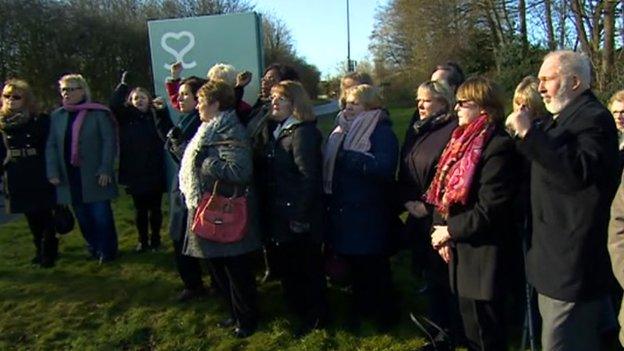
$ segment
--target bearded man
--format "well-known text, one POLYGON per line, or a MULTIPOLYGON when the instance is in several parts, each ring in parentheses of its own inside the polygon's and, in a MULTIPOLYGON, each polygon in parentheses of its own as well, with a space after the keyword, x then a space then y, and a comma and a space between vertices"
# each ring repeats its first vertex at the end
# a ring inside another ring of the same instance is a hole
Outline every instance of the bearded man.
POLYGON ((543 350, 599 350, 601 328, 605 326, 606 299, 612 277, 607 249, 607 231, 610 207, 619 181, 618 139, 616 126, 609 112, 590 91, 591 67, 587 56, 576 52, 563 50, 549 53, 545 58, 539 72, 539 91, 546 106, 553 118, 539 125, 533 125, 525 108, 509 115, 506 125, 516 133, 518 150, 531 162, 531 202, 533 223, 531 245, 527 254, 527 280, 537 289, 539 309, 543 320, 542 343, 543 350))

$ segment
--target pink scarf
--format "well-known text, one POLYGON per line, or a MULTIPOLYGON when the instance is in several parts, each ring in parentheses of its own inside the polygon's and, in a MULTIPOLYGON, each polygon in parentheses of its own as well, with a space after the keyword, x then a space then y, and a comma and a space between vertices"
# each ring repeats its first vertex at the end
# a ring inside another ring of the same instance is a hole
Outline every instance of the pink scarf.
POLYGON ((457 127, 453 132, 451 139, 445 148, 440 158, 434 178, 429 188, 423 198, 426 202, 435 205, 436 209, 445 217, 448 215, 450 207, 455 204, 466 205, 477 166, 481 160, 483 150, 493 131, 493 126, 489 123, 487 114, 483 114, 467 125, 457 127))
POLYGON ((112 114, 109 108, 101 104, 88 102, 76 105, 63 104, 64 109, 70 112, 74 112, 78 111, 78 113, 72 124, 71 158, 70 163, 74 166, 78 167, 80 165, 79 158, 79 139, 80 131, 88 110, 101 110, 106 111, 112 114))
POLYGON ((332 194, 332 188, 333 176, 337 155, 341 145, 344 150, 350 150, 364 153, 368 153, 371 147, 370 138, 379 121, 388 117, 385 111, 376 108, 375 110, 365 111, 350 119, 345 118, 343 111, 339 113, 338 118, 337 125, 329 136, 324 149, 323 174, 323 184, 325 194, 332 194))

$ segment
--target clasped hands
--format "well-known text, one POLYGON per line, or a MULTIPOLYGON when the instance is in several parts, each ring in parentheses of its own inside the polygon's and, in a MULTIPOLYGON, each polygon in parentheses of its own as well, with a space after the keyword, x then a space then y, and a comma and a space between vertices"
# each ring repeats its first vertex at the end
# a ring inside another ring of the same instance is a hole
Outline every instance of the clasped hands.
POLYGON ((518 109, 510 114, 507 118, 505 122, 505 127, 513 136, 517 136, 523 139, 531 127, 531 122, 530 113, 528 109, 525 105, 521 105, 518 109))
POLYGON ((434 232, 431 235, 431 243, 433 247, 447 264, 450 262, 452 258, 451 237, 448 231, 448 226, 433 225, 434 232))

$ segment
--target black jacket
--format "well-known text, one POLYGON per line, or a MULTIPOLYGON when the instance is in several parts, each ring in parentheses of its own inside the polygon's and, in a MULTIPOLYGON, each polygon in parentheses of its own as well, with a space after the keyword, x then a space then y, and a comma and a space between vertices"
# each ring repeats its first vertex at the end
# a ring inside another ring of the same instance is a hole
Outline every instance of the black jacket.
POLYGON ((155 110, 150 109, 146 112, 141 112, 133 106, 126 105, 125 101, 130 89, 128 85, 120 84, 113 93, 110 103, 111 108, 118 122, 119 128, 120 155, 119 172, 119 183, 128 187, 128 193, 137 194, 148 192, 162 192, 165 188, 165 177, 163 140, 159 137, 156 126, 156 119, 169 119, 167 109, 155 110))
POLYGON ((566 106, 555 120, 544 124, 542 128, 531 128, 523 140, 517 142, 518 149, 531 161, 531 197, 533 228, 532 239, 527 258, 527 278, 540 294, 564 301, 578 301, 596 298, 606 293, 611 274, 607 249, 607 231, 610 207, 619 181, 619 164, 617 130, 613 119, 609 112, 596 98, 589 89, 566 106))
POLYGON ((1 130, 4 144, 7 151, 3 164, 4 174, 4 189, 7 202, 7 210, 11 213, 21 213, 50 208, 55 204, 55 195, 53 186, 47 181, 46 170, 45 151, 50 122, 49 116, 42 114, 35 117, 31 117, 27 122, 14 125, 7 125, 1 130))
POLYGON ((421 201, 421 197, 427 190, 435 174, 439 157, 450 139, 453 131, 458 125, 457 118, 452 114, 437 115, 424 120, 418 120, 408 127, 404 143, 401 152, 401 158, 399 168, 399 180, 400 192, 399 196, 402 206, 404 202, 416 200, 421 201))
POLYGON ((451 289, 461 297, 480 300, 490 300, 500 298, 504 287, 505 270, 506 244, 515 229, 511 208, 516 194, 518 158, 512 139, 501 128, 497 128, 484 149, 473 180, 466 205, 451 206, 446 224, 455 246, 454 257, 449 267, 451 289))
POLYGON ((322 226, 322 166, 321 147, 322 137, 314 122, 300 122, 282 130, 275 140, 271 129, 268 134, 269 140, 264 145, 262 156, 257 161, 261 162, 256 169, 260 172, 262 192, 264 196, 266 207, 264 214, 266 219, 264 232, 270 241, 277 243, 303 239, 317 242, 321 242, 322 226), (293 232, 291 225, 293 221, 303 225, 300 229, 301 233, 293 232))

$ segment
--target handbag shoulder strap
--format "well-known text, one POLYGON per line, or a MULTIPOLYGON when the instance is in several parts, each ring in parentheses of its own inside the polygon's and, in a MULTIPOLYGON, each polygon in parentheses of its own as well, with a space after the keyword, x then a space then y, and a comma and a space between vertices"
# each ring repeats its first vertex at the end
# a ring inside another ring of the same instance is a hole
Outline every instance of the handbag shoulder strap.
MULTIPOLYGON (((232 184, 233 188, 234 186, 234 191, 232 195, 229 199, 233 199, 239 196, 243 196, 247 196, 248 189, 248 185, 240 185, 232 184), (241 194, 239 195, 239 187, 241 190, 241 194)), ((218 188, 220 183, 225 183, 218 179, 217 178, 213 184, 213 186, 211 195, 211 199, 214 196, 219 196, 218 193, 218 188)))

